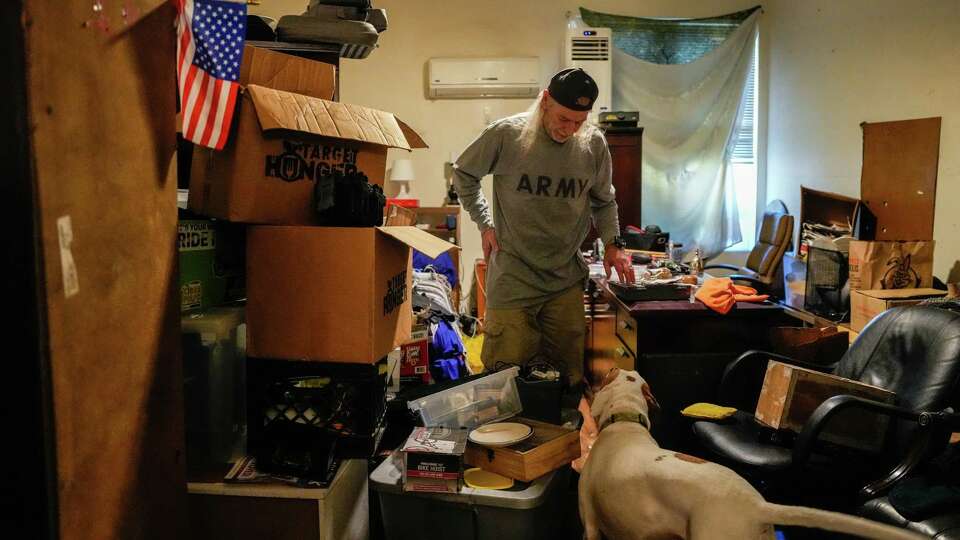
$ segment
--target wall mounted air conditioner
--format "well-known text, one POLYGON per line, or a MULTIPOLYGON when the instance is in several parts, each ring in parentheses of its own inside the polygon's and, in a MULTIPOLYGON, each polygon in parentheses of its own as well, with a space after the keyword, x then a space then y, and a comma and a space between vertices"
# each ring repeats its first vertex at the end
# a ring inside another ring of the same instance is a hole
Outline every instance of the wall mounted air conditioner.
POLYGON ((599 94, 591 113, 591 119, 595 120, 600 113, 611 110, 612 104, 612 49, 611 30, 607 28, 589 28, 581 27, 571 28, 567 27, 564 45, 564 68, 579 67, 585 71, 597 82, 599 94))
POLYGON ((540 70, 538 57, 517 57, 513 58, 433 58, 428 61, 428 94, 430 98, 531 98, 536 96, 540 89, 540 70))

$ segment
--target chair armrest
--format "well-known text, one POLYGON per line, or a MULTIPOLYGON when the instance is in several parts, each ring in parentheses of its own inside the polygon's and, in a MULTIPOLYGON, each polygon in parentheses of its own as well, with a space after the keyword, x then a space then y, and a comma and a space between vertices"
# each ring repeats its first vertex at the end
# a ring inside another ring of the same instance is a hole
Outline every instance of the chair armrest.
MULTIPOLYGON (((782 355, 771 352, 758 350, 749 350, 742 354, 726 366, 722 375, 718 394, 721 404, 732 402, 735 395, 742 398, 744 388, 742 379, 746 374, 759 369, 758 363, 763 362, 765 366, 769 358, 788 364, 825 373, 832 373, 834 365, 825 366, 801 361, 782 355), (740 388, 736 387, 739 383, 740 388)), ((756 395, 759 396, 760 389, 759 386, 756 390, 756 395)), ((749 389, 752 395, 754 389, 749 389)))
POLYGON ((953 413, 951 408, 941 411, 919 411, 849 395, 837 395, 822 402, 807 421, 797 438, 793 450, 793 465, 801 466, 808 461, 820 434, 832 417, 847 409, 860 408, 904 420, 915 421, 921 427, 922 431, 916 442, 912 444, 902 460, 898 463, 882 478, 861 488, 861 496, 865 498, 875 497, 887 489, 915 468, 922 460, 932 446, 938 442, 936 437, 939 432, 944 439, 948 439, 951 431, 960 428, 960 415, 953 413))
POLYGON ((732 264, 720 263, 716 263, 712 264, 709 264, 703 267, 704 270, 711 269, 726 269, 730 270, 737 271, 741 269, 741 267, 732 264))
POLYGON ((745 281, 749 283, 760 292, 762 293, 769 288, 768 284, 754 277, 746 275, 740 274, 733 274, 726 277, 734 281, 745 281))

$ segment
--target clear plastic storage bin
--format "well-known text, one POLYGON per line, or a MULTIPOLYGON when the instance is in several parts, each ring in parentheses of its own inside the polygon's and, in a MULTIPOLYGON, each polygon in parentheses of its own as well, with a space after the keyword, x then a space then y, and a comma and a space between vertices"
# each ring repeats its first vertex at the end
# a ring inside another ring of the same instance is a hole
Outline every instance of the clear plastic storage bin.
POLYGON ((431 427, 473 428, 483 424, 500 420, 519 414, 522 410, 515 379, 519 372, 519 367, 514 366, 448 389, 409 402, 408 406, 412 410, 420 413, 424 426, 431 427))

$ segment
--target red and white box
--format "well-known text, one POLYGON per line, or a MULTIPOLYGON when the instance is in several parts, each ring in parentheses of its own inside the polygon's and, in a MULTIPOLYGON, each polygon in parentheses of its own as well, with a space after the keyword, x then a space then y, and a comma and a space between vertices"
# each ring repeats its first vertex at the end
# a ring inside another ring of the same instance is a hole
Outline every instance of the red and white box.
POLYGON ((429 333, 427 325, 417 325, 412 330, 410 340, 400 346, 401 351, 400 378, 401 384, 426 384, 430 383, 429 362, 429 333))

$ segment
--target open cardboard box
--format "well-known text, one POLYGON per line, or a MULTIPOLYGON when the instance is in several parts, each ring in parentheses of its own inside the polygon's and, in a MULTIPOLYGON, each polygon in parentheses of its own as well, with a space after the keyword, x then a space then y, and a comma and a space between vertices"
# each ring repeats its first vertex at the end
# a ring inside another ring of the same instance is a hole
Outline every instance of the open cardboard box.
POLYGON ((910 288, 906 289, 886 289, 868 290, 860 289, 851 291, 851 317, 850 326, 851 330, 858 333, 875 317, 881 313, 893 307, 915 305, 928 298, 940 298, 946 295, 947 291, 928 288, 910 288))
MULTIPOLYGON (((383 185, 388 148, 414 149, 427 147, 421 137, 390 113, 355 105, 340 103, 250 83, 243 90, 237 105, 235 129, 222 152, 197 147, 192 162, 189 204, 190 209, 201 214, 237 222, 292 225, 308 225, 317 223, 312 206, 316 178, 334 174, 364 173, 370 183, 383 185)), ((284 85, 296 86, 292 80, 284 85)))
POLYGON ((332 362, 373 363, 410 338, 412 317, 411 298, 411 247, 433 257, 457 247, 415 227, 342 228, 298 226, 255 226, 248 229, 247 262, 247 287, 248 355, 252 357, 332 362))

